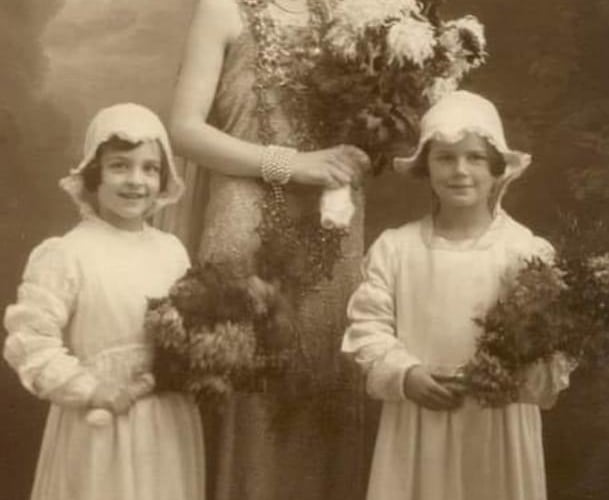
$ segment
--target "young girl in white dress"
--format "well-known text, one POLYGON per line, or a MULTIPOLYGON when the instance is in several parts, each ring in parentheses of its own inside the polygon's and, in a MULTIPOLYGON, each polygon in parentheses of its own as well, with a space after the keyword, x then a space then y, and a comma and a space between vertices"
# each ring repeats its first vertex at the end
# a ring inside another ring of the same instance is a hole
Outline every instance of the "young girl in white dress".
POLYGON ((145 220, 160 207, 177 200, 182 190, 182 181, 177 177, 165 129, 155 114, 136 104, 122 104, 101 110, 92 121, 86 135, 83 161, 60 183, 78 205, 83 219, 67 234, 45 240, 31 253, 19 288, 17 302, 6 309, 5 326, 9 333, 3 354, 29 392, 51 402, 31 498, 37 500, 204 500, 204 452, 202 431, 197 407, 188 397, 176 393, 152 394, 153 384, 137 384, 151 379, 152 346, 142 327, 148 298, 163 296, 189 266, 189 258, 179 240, 148 225, 145 220), (110 411, 113 415, 106 423, 89 418, 93 409, 110 411))
POLYGON ((425 177, 430 185, 434 202, 433 212, 423 219, 382 233, 370 249, 364 266, 364 280, 351 298, 348 313, 351 323, 344 337, 342 351, 351 354, 366 373, 368 394, 384 401, 368 489, 368 500, 545 500, 546 494, 541 422, 539 406, 551 406, 559 390, 567 386, 570 367, 559 357, 530 371, 532 385, 525 400, 499 408, 484 408, 466 394, 463 387, 438 376, 456 369, 471 358, 480 329, 472 319, 479 317, 497 300, 504 271, 532 256, 552 259, 552 246, 502 211, 499 203, 507 185, 527 167, 531 157, 507 148, 500 117, 494 105, 478 95, 458 90, 439 101, 422 118, 420 144, 411 158, 395 160, 396 170, 425 177))

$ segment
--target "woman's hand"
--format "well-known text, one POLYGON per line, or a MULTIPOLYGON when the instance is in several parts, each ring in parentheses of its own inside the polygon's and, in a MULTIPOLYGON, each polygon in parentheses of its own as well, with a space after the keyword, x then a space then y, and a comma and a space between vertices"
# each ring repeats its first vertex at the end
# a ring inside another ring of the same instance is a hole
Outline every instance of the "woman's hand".
POLYGON ((127 389, 119 386, 118 384, 110 382, 100 382, 95 389, 90 400, 90 405, 92 408, 105 409, 117 415, 124 414, 126 413, 133 403, 133 400, 127 389))
POLYGON ((332 148, 310 152, 300 152, 295 156, 291 166, 292 170, 291 180, 296 183, 322 186, 329 189, 336 189, 346 185, 357 187, 361 184, 363 175, 370 167, 370 160, 367 154, 355 146, 341 145, 332 148))
POLYGON ((430 410, 441 411, 453 410, 459 407, 462 403, 464 393, 455 386, 450 386, 437 382, 424 366, 419 365, 411 368, 408 372, 404 380, 404 395, 419 405, 430 410))

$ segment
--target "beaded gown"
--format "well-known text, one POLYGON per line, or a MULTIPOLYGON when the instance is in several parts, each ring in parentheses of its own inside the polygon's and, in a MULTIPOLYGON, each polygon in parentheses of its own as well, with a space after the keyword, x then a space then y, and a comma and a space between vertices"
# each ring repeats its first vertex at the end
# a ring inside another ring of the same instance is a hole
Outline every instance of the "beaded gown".
MULTIPOLYGON (((303 400, 277 422, 277 411, 282 405, 281 396, 272 391, 236 394, 220 414, 203 410, 205 417, 209 496, 210 500, 338 500, 363 498, 368 475, 363 426, 363 387, 357 378, 350 378, 349 387, 324 397, 332 400, 334 410, 326 417, 318 405, 303 400)), ((235 0, 241 13, 243 28, 239 36, 227 49, 215 99, 208 121, 217 128, 245 141, 296 147, 301 150, 319 148, 289 104, 290 94, 267 69, 257 65, 262 50, 271 55, 304 43, 316 30, 311 13, 290 14, 279 10, 267 0, 235 0), (272 40, 265 48, 261 47, 255 29, 268 27, 270 20, 281 42, 277 52, 272 40)), ((190 177, 191 187, 203 184, 194 177, 207 175, 206 195, 195 192, 190 198, 190 207, 200 206, 200 197, 207 197, 202 234, 196 253, 200 262, 213 262, 239 277, 255 272, 255 253, 260 244, 257 230, 261 221, 261 203, 268 194, 265 187, 259 180, 229 176, 199 168, 196 176, 190 177)), ((346 303, 360 279, 359 268, 363 251, 363 202, 361 194, 355 194, 354 199, 357 208, 348 236, 342 240, 342 257, 335 265, 332 279, 321 281, 297 301, 297 319, 301 338, 316 373, 331 379, 339 366, 341 337, 346 325, 346 303)), ((320 188, 289 184, 285 193, 290 214, 294 217, 315 213, 319 207, 320 188)), ((196 214, 185 215, 191 219, 190 229, 200 222, 196 214)), ((281 61, 270 69, 281 71, 281 61)), ((192 235, 183 238, 192 241, 192 235)))

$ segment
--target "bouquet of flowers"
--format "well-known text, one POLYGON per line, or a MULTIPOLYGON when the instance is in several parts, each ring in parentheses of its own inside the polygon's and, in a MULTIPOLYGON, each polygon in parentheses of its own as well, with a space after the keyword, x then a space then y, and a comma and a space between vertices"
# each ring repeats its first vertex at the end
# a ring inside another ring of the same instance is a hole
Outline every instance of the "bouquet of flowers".
POLYGON ((437 16, 435 1, 422 2, 414 0, 387 0, 376 2, 365 0, 343 0, 338 5, 322 36, 321 44, 318 48, 303 47, 291 79, 293 85, 318 107, 313 111, 321 136, 338 137, 338 142, 358 145, 370 154, 378 167, 384 162, 386 148, 397 142, 416 141, 419 118, 429 105, 446 93, 455 89, 467 73, 483 64, 486 58, 484 28, 474 16, 468 16, 444 23, 437 16))
MULTIPOLYGON (((398 145, 404 142, 409 145, 416 141, 419 118, 427 108, 446 93, 455 90, 463 77, 473 69, 482 65, 486 58, 484 28, 473 15, 446 22, 441 21, 437 14, 438 0, 386 0, 375 2, 367 0, 341 0, 322 33, 321 43, 300 49, 287 82, 310 106, 312 122, 321 144, 330 137, 336 143, 354 144, 370 154, 374 171, 380 171, 398 145)), ((347 227, 353 212, 349 187, 327 192, 322 202, 322 225, 329 227, 347 227)))
POLYGON ((230 277, 217 265, 207 264, 201 267, 192 267, 171 289, 167 297, 150 300, 145 322, 146 333, 153 339, 155 354, 153 372, 158 390, 173 390, 191 393, 198 399, 212 402, 221 400, 237 388, 245 390, 258 390, 267 378, 281 374, 289 360, 292 343, 292 312, 276 285, 264 281, 254 275, 242 280, 230 277))
MULTIPOLYGON (((564 365, 592 364, 604 360, 609 350, 609 316, 606 309, 609 304, 609 254, 591 257, 572 256, 559 258, 555 263, 549 263, 538 258, 529 259, 515 274, 506 277, 503 297, 488 311, 485 317, 476 320, 484 330, 479 338, 475 355, 460 371, 460 379, 476 399, 484 406, 499 406, 520 400, 532 368, 539 363, 550 362, 558 356, 564 365)), ((550 383, 560 387, 561 381, 553 379, 550 383)))

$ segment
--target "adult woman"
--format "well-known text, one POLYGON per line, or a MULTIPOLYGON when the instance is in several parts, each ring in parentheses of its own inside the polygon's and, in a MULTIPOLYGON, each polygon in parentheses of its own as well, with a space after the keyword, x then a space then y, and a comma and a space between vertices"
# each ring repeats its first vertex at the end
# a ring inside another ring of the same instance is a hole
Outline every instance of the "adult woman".
MULTIPOLYGON (((279 205, 296 224, 317 212, 321 188, 337 188, 348 184, 357 185, 369 163, 366 155, 356 147, 346 146, 318 149, 323 139, 317 136, 305 101, 295 99, 285 81, 298 48, 316 43, 324 19, 330 14, 331 5, 322 0, 201 0, 195 13, 175 97, 170 127, 176 149, 185 157, 210 171, 208 202, 198 252, 199 260, 222 264, 229 273, 240 276, 259 272, 260 225, 268 214, 264 207, 279 205)), ((363 493, 364 471, 361 400, 353 386, 340 390, 335 382, 344 371, 337 360, 346 302, 358 279, 358 266, 362 251, 362 195, 355 191, 356 212, 348 236, 342 239, 341 256, 333 265, 333 279, 321 278, 310 282, 310 272, 300 270, 309 286, 294 295, 299 339, 308 356, 310 370, 321 383, 312 393, 300 393, 299 399, 335 403, 329 418, 342 421, 324 434, 320 428, 320 411, 329 404, 287 405, 274 392, 237 394, 217 422, 207 422, 211 494, 212 500, 253 499, 328 499, 359 498, 363 493), (283 405, 292 408, 273 424, 272 418, 283 405)), ((328 242, 315 230, 295 243, 303 248, 321 249, 328 242)), ((195 193, 195 201, 204 195, 195 193)))

